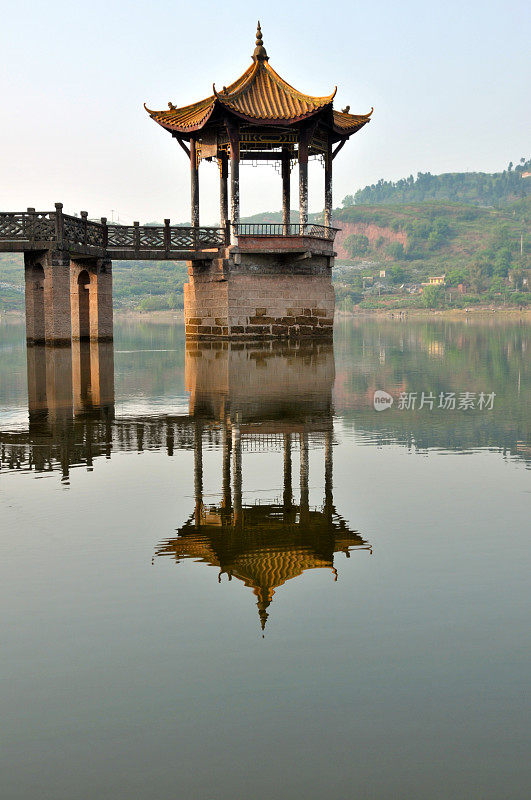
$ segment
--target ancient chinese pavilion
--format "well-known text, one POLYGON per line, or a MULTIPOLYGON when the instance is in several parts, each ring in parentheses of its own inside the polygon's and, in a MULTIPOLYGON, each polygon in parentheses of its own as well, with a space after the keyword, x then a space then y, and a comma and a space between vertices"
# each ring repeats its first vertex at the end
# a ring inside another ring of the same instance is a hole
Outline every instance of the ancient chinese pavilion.
POLYGON ((186 335, 190 338, 219 338, 330 337, 332 333, 335 301, 331 279, 335 230, 332 226, 332 162, 350 136, 367 124, 372 113, 357 115, 349 114, 349 107, 339 111, 332 108, 336 90, 326 96, 311 96, 298 91, 277 74, 270 64, 259 22, 251 64, 236 81, 219 89, 214 85, 212 94, 199 102, 178 108, 170 101, 168 110, 154 111, 146 108, 151 117, 174 137, 189 157, 191 172, 191 228, 199 233, 199 167, 202 160, 217 159, 220 175, 220 208, 221 228, 225 233, 225 247, 204 260, 189 261, 189 281, 184 287, 184 300, 186 335), (279 162, 282 179, 282 224, 241 224, 240 219, 240 162, 279 162), (308 216, 308 160, 312 157, 322 158, 324 165, 325 183, 323 224, 310 223, 308 216), (290 171, 297 162, 299 177, 299 223, 293 224, 290 218, 290 171), (230 164, 230 221, 228 182, 230 164))
POLYGON ((284 80, 271 66, 258 22, 255 47, 251 64, 236 81, 218 90, 213 85, 213 94, 193 104, 179 108, 168 102, 169 110, 155 111, 146 108, 152 119, 173 135, 191 159, 191 213, 192 225, 199 227, 199 165, 202 159, 217 159, 220 170, 220 210, 221 226, 225 227, 228 221, 228 163, 230 159, 232 241, 236 239, 240 220, 239 161, 280 161, 282 178, 283 226, 287 235, 290 222, 290 172, 292 163, 297 160, 299 167, 299 198, 300 226, 308 224, 308 157, 322 156, 325 167, 325 226, 331 226, 332 204, 332 162, 349 137, 369 122, 372 113, 357 115, 349 114, 349 107, 339 111, 332 109, 337 87, 329 96, 313 96, 300 92, 284 80))

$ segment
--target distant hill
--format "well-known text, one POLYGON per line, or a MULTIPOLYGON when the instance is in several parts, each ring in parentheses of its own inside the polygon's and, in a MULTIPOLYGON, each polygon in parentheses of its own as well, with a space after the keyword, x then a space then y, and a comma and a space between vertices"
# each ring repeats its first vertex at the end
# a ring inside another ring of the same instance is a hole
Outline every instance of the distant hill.
POLYGON ((418 173, 416 178, 411 175, 396 182, 381 180, 374 184, 358 191, 353 195, 347 195, 343 201, 343 206, 415 203, 432 202, 459 202, 482 206, 498 206, 524 198, 531 194, 531 160, 522 159, 515 168, 512 161, 504 172, 497 173, 469 172, 463 173, 447 173, 436 175, 429 173, 418 173))
POLYGON ((504 251, 505 269, 499 268, 504 278, 511 265, 521 262, 520 249, 528 256, 530 231, 531 197, 499 209, 479 207, 457 203, 421 203, 377 205, 356 205, 337 210, 334 215, 334 224, 339 230, 334 244, 339 258, 385 263, 401 261, 415 266, 426 272, 436 270, 446 271, 451 267, 468 268, 471 262, 480 257, 494 261, 500 249, 504 251))
MULTIPOLYGON (((433 176, 428 174, 395 183, 381 182, 345 199, 343 207, 334 211, 333 224, 339 229, 335 242, 338 259, 333 276, 339 303, 346 298, 351 305, 363 287, 361 275, 378 278, 380 271, 388 271, 396 285, 421 282, 429 276, 447 274, 447 285, 467 284, 471 286, 477 295, 490 292, 495 298, 508 289, 528 289, 531 247, 531 191, 527 190, 531 180, 522 176, 531 170, 531 162, 522 160, 521 164, 498 174, 472 173, 433 176), (493 204, 477 201, 481 190, 483 199, 496 196, 500 202, 493 204), (441 199, 445 192, 449 194, 453 185, 452 201, 441 199), (456 198, 467 192, 466 202, 455 202, 456 198), (394 199, 383 200, 386 193, 394 199), (510 196, 518 198, 509 203, 510 196)), ((185 262, 116 262, 113 266, 114 300, 116 308, 150 310, 183 308, 183 285, 188 278, 185 262)), ((0 254, 0 310, 24 310, 24 274, 22 254, 0 254)), ((242 218, 242 223, 282 222, 281 211, 273 211, 242 218)), ((310 221, 323 224, 323 212, 310 215, 310 221)), ((298 223, 298 210, 291 210, 291 221, 298 223)))

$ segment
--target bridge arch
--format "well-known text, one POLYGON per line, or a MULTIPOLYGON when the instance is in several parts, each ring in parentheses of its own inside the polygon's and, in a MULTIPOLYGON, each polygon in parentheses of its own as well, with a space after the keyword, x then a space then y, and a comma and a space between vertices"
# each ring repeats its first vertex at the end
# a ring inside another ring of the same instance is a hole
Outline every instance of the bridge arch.
POLYGON ((78 335, 75 337, 81 340, 86 340, 90 339, 90 286, 91 280, 89 272, 83 268, 79 273, 77 279, 77 320, 73 320, 74 326, 77 327, 78 335))

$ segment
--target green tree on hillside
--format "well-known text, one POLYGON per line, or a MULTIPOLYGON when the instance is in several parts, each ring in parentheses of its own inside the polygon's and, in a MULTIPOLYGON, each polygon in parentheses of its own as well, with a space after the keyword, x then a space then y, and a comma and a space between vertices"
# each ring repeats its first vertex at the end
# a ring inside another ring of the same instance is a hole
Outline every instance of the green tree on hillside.
POLYGON ((487 272, 487 265, 483 257, 477 257, 471 264, 469 268, 469 280, 470 286, 473 292, 478 293, 485 287, 485 280, 487 272))
POLYGON ((398 265, 393 265, 388 271, 390 279, 393 284, 400 284, 405 282, 407 278, 406 272, 404 268, 398 265))
POLYGON ((369 249, 369 241, 368 237, 362 234, 350 234, 345 240, 343 245, 352 258, 366 254, 369 249))
POLYGON ((422 297, 422 303, 424 307, 432 309, 440 307, 443 296, 443 291, 440 286, 428 285, 423 288, 422 297))
POLYGON ((400 242, 391 242, 386 246, 386 250, 389 256, 396 259, 402 259, 404 256, 404 245, 400 242))
POLYGON ((531 161, 522 158, 516 168, 511 161, 505 171, 493 174, 483 173, 446 173, 439 175, 419 172, 415 178, 411 175, 396 182, 381 180, 374 184, 358 191, 353 195, 347 195, 343 202, 344 206, 356 204, 388 204, 442 201, 461 202, 479 205, 495 205, 524 197, 529 193, 526 182, 521 176, 524 171, 531 169, 531 161))

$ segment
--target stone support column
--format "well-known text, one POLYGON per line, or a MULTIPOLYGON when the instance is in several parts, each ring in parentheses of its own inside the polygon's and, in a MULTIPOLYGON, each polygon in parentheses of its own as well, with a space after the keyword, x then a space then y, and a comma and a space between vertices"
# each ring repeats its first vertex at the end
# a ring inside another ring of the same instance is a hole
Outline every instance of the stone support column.
POLYGON ((45 307, 44 296, 45 274, 44 267, 46 254, 36 254, 32 252, 24 252, 25 281, 26 336, 28 344, 45 344, 45 307))
POLYGON ((191 222, 193 227, 198 228, 199 226, 199 176, 198 171, 197 144, 195 138, 191 137, 190 140, 190 156, 191 178, 191 222))
POLYGON ((112 262, 106 259, 98 260, 94 282, 91 278, 90 291, 90 340, 107 341, 113 341, 113 313, 112 290, 112 262))
POLYGON ((59 251, 47 251, 43 259, 44 277, 44 326, 46 343, 58 346, 70 346, 72 334, 71 325, 70 292, 70 254, 59 251))
POLYGON ((283 225, 283 231, 284 235, 289 235, 290 213, 290 207, 291 203, 290 196, 290 154, 288 148, 283 148, 282 153, 281 167, 282 181, 282 203, 283 225))
POLYGON ((332 223, 332 210, 333 206, 332 189, 332 146, 330 138, 327 143, 327 151, 325 157, 325 194, 324 217, 324 223, 326 227, 330 227, 332 223))

